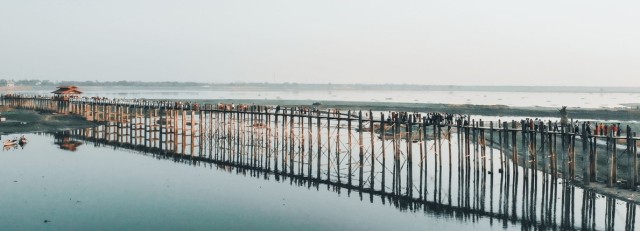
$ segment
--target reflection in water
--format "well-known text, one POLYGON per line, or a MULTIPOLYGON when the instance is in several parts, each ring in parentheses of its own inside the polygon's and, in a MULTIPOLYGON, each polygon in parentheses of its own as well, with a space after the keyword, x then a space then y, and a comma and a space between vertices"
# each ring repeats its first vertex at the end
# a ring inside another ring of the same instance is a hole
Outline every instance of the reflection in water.
MULTIPOLYGON (((18 149, 19 146, 21 150, 22 149, 25 149, 24 148, 27 144, 27 140, 24 135, 19 138, 10 139, 3 141, 3 151, 9 151, 13 149, 18 149)), ((0 135, 0 140, 2 140, 1 136, 0 135)))
MULTIPOLYGON (((586 190, 584 192, 583 190, 582 215, 581 219, 582 223, 582 227, 590 229, 595 229, 595 219, 596 209, 595 211, 596 193, 586 190)), ((635 208, 635 206, 631 204, 629 205, 634 208, 635 208)))
POLYGON ((625 226, 625 230, 635 230, 636 209, 637 206, 633 204, 627 204, 627 210, 625 219, 626 221, 625 226))
POLYGON ((3 147, 3 151, 8 151, 13 149, 17 149, 17 146, 13 145, 4 145, 3 147))
POLYGON ((66 150, 74 152, 78 149, 77 148, 83 143, 71 139, 71 136, 69 131, 60 131, 62 132, 58 132, 54 133, 54 144, 58 145, 60 149, 66 150))
MULTIPOLYGON (((452 218, 465 222, 475 222, 481 219, 500 222, 505 229, 515 224, 521 226, 523 230, 555 230, 578 229, 589 230, 604 229, 608 230, 621 229, 621 223, 628 230, 634 230, 637 205, 574 187, 567 182, 551 175, 501 162, 496 154, 502 151, 489 149, 475 141, 484 134, 459 133, 460 141, 453 139, 441 139, 435 142, 418 142, 423 146, 427 146, 427 153, 413 153, 420 156, 419 163, 412 165, 410 157, 394 159, 394 155, 402 155, 397 147, 407 141, 391 140, 372 147, 390 155, 390 162, 383 156, 378 159, 359 159, 359 155, 374 151, 364 149, 358 150, 358 145, 347 142, 345 146, 354 145, 355 149, 347 148, 334 140, 321 140, 322 146, 296 146, 293 140, 313 139, 318 137, 296 137, 286 129, 275 131, 267 129, 238 132, 240 128, 224 125, 200 137, 185 137, 160 136, 156 140, 135 138, 134 132, 121 129, 109 130, 107 126, 53 133, 55 143, 64 149, 75 150, 81 143, 90 142, 97 146, 107 146, 117 149, 135 150, 139 153, 188 165, 213 167, 223 171, 266 180, 274 180, 295 186, 319 189, 324 188, 339 194, 356 195, 361 199, 374 203, 389 204, 402 211, 422 212, 438 217, 452 218), (318 149, 331 151, 305 155, 306 151, 318 149), (601 211, 605 208, 605 216, 596 216, 596 211, 601 211), (615 215, 623 210, 627 212, 625 217, 615 215), (254 137, 249 140, 242 137, 254 137)), ((331 130, 321 126, 320 130, 309 130, 307 134, 318 132, 349 137, 355 136, 348 130, 341 129, 331 130)), ((290 129, 301 129, 305 126, 296 127, 291 122, 290 129)))

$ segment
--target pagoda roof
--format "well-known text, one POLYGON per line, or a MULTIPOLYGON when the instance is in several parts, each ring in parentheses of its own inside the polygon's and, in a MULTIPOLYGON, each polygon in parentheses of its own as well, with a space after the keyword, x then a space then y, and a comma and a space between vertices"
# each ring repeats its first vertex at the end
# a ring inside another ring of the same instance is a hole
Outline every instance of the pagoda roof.
POLYGON ((83 92, 79 90, 77 86, 59 86, 57 90, 50 93, 57 94, 82 94, 83 92))

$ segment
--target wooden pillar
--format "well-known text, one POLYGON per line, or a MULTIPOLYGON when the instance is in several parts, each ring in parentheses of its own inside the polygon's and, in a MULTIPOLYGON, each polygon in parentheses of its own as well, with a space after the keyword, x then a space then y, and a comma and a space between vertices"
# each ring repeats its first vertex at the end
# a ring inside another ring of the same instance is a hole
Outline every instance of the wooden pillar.
POLYGON ((151 141, 148 132, 151 132, 151 129, 149 129, 149 123, 150 119, 149 118, 151 115, 147 107, 146 106, 142 106, 143 114, 143 131, 144 143, 143 141, 144 146, 149 147, 151 146, 151 141))
POLYGON ((348 177, 348 185, 352 186, 352 156, 353 152, 352 139, 352 119, 350 118, 351 112, 349 109, 348 113, 349 115, 347 123, 348 129, 348 143, 349 149, 347 150, 348 156, 348 177))
POLYGON ((290 114, 289 123, 289 173, 293 175, 294 175, 294 171, 295 151, 295 117, 292 110, 290 114))
POLYGON ((567 147, 568 149, 567 140, 567 130, 566 125, 562 125, 561 128, 561 139, 562 155, 561 153, 562 160, 561 158, 562 164, 561 162, 562 168, 562 178, 566 180, 566 170, 569 164, 571 164, 567 161, 569 154, 568 156, 567 147))
POLYGON ((248 156, 251 158, 249 163, 251 167, 256 168, 258 167, 258 164, 257 159, 258 161, 257 154, 258 150, 256 148, 256 141, 254 136, 256 132, 256 119, 257 113, 255 112, 253 107, 250 108, 249 116, 250 124, 249 123, 250 129, 250 136, 249 134, 250 140, 250 152, 248 156))
POLYGON ((91 108, 91 112, 93 119, 93 121, 98 121, 97 116, 96 118, 97 107, 96 103, 92 103, 91 108))
MULTIPOLYGON (((232 115, 231 111, 227 111, 226 105, 222 112, 222 122, 221 126, 222 126, 223 137, 225 138, 223 142, 222 157, 222 161, 231 162, 231 156, 232 150, 231 143, 233 139, 232 135, 233 135, 231 128, 231 124, 233 124, 232 119, 232 115)), ((278 123, 278 118, 276 116, 276 137, 278 137, 277 131, 278 131, 277 127, 278 123)), ((174 144, 177 143, 178 135, 174 135, 175 139, 173 142, 174 144)), ((175 124, 174 122, 174 127, 178 125, 177 119, 174 118, 175 124)), ((274 142, 278 143, 277 138, 274 142)), ((178 116, 177 112, 176 112, 175 116, 178 116)), ((277 170, 277 162, 276 164, 276 172, 277 170)), ((278 152, 275 152, 276 156, 278 152)))
MULTIPOLYGON (((178 151, 178 137, 180 134, 179 126, 178 121, 178 109, 174 107, 174 108, 170 109, 171 119, 172 122, 171 127, 171 131, 173 134, 173 144, 171 148, 173 152, 177 153, 178 151)), ((227 135, 227 140, 229 144, 231 143, 231 137, 227 135)), ((231 135, 230 130, 226 132, 228 135, 231 135)), ((231 128, 231 123, 229 123, 229 129, 232 129, 231 128)), ((231 146, 230 145, 227 147, 231 149, 231 146)))
POLYGON ((440 121, 435 122, 438 124, 436 125, 437 131, 437 137, 434 138, 438 140, 437 141, 434 145, 435 146, 437 146, 438 159, 438 163, 439 169, 443 169, 441 168, 442 164, 442 126, 440 123, 440 121))
POLYGON ((597 143, 598 135, 600 134, 596 134, 592 137, 593 138, 589 140, 591 145, 590 166, 590 178, 591 182, 596 182, 597 180, 597 152, 597 143))
POLYGON ((538 123, 538 127, 540 132, 541 150, 541 156, 543 164, 543 172, 547 173, 547 167, 546 169, 548 156, 546 153, 546 147, 545 145, 547 140, 546 131, 544 124, 545 123, 541 121, 538 123))
POLYGON ((305 131, 304 118, 302 114, 301 113, 298 117, 299 123, 300 134, 301 138, 299 146, 298 144, 299 150, 299 176, 304 176, 304 165, 306 150, 306 136, 305 131))
MULTIPOLYGON (((280 150, 278 150, 280 159, 279 160, 281 167, 281 172, 286 174, 288 171, 287 165, 288 161, 287 162, 288 152, 289 146, 287 145, 289 134, 287 129, 288 123, 287 116, 288 118, 287 110, 285 109, 286 110, 282 110, 281 117, 282 117, 281 122, 281 128, 279 128, 281 133, 280 141, 279 139, 280 145, 280 150)), ((289 110, 293 110, 292 108, 289 110)))
MULTIPOLYGON (((490 121, 490 132, 489 136, 490 144, 490 164, 491 162, 490 170, 492 174, 495 174, 494 167, 494 158, 493 154, 494 144, 494 125, 493 121, 490 121)), ((451 164, 449 167, 451 168, 451 164)))
MULTIPOLYGON (((419 190, 420 196, 419 194, 419 199, 422 199, 425 191, 426 191, 424 187, 425 182, 424 181, 426 176, 424 171, 425 167, 425 159, 426 161, 424 144, 426 143, 426 137, 425 122, 421 117, 421 121, 419 121, 419 125, 420 125, 419 129, 420 139, 419 146, 420 162, 419 166, 420 178, 419 190)), ((384 123, 384 118, 381 118, 381 124, 384 123)))
POLYGON ((205 156, 206 152, 205 151, 206 145, 206 141, 203 139, 205 138, 207 133, 206 128, 207 116, 205 110, 207 106, 206 104, 201 106, 198 110, 199 117, 198 120, 198 136, 199 142, 198 140, 199 148, 199 152, 200 156, 205 156))
POLYGON ((195 122, 196 124, 195 117, 195 110, 191 108, 189 109, 190 113, 190 153, 193 157, 194 153, 195 141, 195 136, 196 136, 198 131, 195 130, 195 122))
MULTIPOLYGON (((267 146, 266 153, 265 164, 267 168, 267 172, 271 170, 271 166, 272 160, 271 162, 272 146, 272 130, 278 126, 272 126, 271 121, 271 114, 268 110, 265 112, 266 116, 266 138, 266 148, 267 146)), ((310 151, 310 156, 311 154, 311 149, 310 151)), ((311 161, 309 164, 311 165, 311 161)))
MULTIPOLYGON (((163 150, 163 139, 164 131, 163 129, 167 126, 163 127, 163 121, 165 124, 166 125, 168 118, 166 118, 166 110, 162 107, 160 107, 156 110, 158 110, 158 115, 157 119, 158 119, 157 123, 158 129, 158 146, 160 150, 163 150), (165 115, 165 119, 164 121, 162 120, 163 116, 162 117, 163 113, 165 115)), ((154 120, 156 119, 155 117, 154 120)))
POLYGON ((319 109, 316 115, 316 123, 317 129, 316 127, 317 135, 317 167, 316 171, 317 173, 316 180, 321 180, 320 176, 321 168, 321 155, 322 151, 321 138, 321 125, 320 112, 319 109))
MULTIPOLYGON (((338 177, 338 181, 340 184, 341 180, 341 175, 340 171, 341 167, 341 159, 340 154, 341 150, 340 145, 340 131, 341 115, 338 113, 337 123, 335 131, 336 131, 336 138, 335 142, 336 150, 335 156, 336 160, 336 170, 338 177)), ((347 119, 349 119, 348 116, 347 119)))
POLYGON ((313 136, 312 129, 312 119, 311 112, 309 112, 308 116, 307 114, 308 123, 307 121, 308 130, 307 128, 308 134, 308 175, 307 173, 308 178, 311 178, 312 170, 313 145, 313 139, 312 134, 313 136))
POLYGON ((362 120, 362 111, 359 111, 358 120, 358 126, 359 130, 358 134, 359 152, 359 188, 363 188, 363 171, 364 165, 363 167, 364 157, 363 137, 363 133, 362 131, 363 127, 362 120))
POLYGON ((413 134, 412 125, 413 125, 411 116, 409 116, 409 118, 406 124, 406 128, 405 128, 407 135, 406 135, 407 157, 407 169, 406 190, 406 195, 410 196, 411 197, 412 196, 413 188, 413 178, 412 180, 413 175, 412 166, 413 168, 412 153, 412 143, 413 145, 412 139, 413 134))
MULTIPOLYGON (((521 129, 522 145, 524 161, 522 166, 524 171, 524 178, 527 179, 529 174, 528 168, 530 167, 530 163, 531 159, 528 140, 529 130, 528 122, 527 124, 524 120, 521 120, 520 125, 521 123, 521 129)), ((525 184, 523 186, 527 184, 525 182, 525 184)))
MULTIPOLYGON (((626 147, 627 159, 629 175, 627 182, 627 186, 629 189, 633 189, 635 185, 635 173, 634 169, 636 169, 635 165, 635 162, 632 162, 630 159, 631 156, 636 156, 632 145, 633 145, 633 141, 631 138, 631 130, 629 125, 627 125, 626 130, 626 142, 627 146, 626 147)), ((636 157, 635 157, 633 161, 635 161, 636 157)))
POLYGON ((607 187, 612 187, 614 182, 613 175, 614 168, 613 153, 611 149, 612 149, 613 145, 611 144, 612 140, 611 136, 612 132, 608 132, 606 139, 607 145, 607 155, 608 159, 607 164, 608 168, 607 175, 607 187))
POLYGON ((383 192, 386 190, 385 185, 386 175, 385 177, 386 171, 386 146, 385 148, 386 139, 385 134, 386 136, 386 125, 384 113, 381 113, 381 128, 380 126, 381 132, 380 130, 381 137, 382 147, 381 145, 382 153, 382 175, 381 188, 383 192))
POLYGON ((506 129, 506 122, 504 122, 503 126, 502 124, 502 129, 500 129, 498 135, 500 150, 499 149, 500 155, 500 162, 501 166, 500 171, 503 171, 501 172, 506 173, 506 164, 505 151, 503 143, 503 137, 505 137, 507 136, 506 129))
POLYGON ((582 123, 582 132, 581 136, 582 144, 582 155, 583 167, 583 185, 589 185, 591 180, 590 177, 589 171, 588 171, 590 163, 590 155, 588 151, 588 136, 586 127, 586 123, 582 123))
POLYGON ((518 159, 519 159, 518 155, 517 138, 517 132, 516 125, 515 121, 512 121, 512 157, 514 165, 515 170, 517 170, 518 163, 519 163, 518 159))
POLYGON ((327 114, 327 147, 326 151, 327 171, 327 180, 330 181, 331 175, 331 159, 330 161, 331 155, 331 137, 332 139, 331 130, 331 115, 332 113, 328 111, 327 114))
POLYGON ((577 174, 576 166, 577 164, 577 157, 575 148, 576 146, 576 141, 577 131, 574 130, 573 121, 573 119, 570 127, 571 131, 570 140, 570 144, 571 164, 571 179, 574 180, 577 174))
POLYGON ((393 153, 394 159, 393 164, 392 185, 392 192, 395 196, 396 195, 397 189, 397 178, 396 176, 398 168, 397 163, 398 163, 397 159, 399 154, 397 153, 399 152, 396 139, 397 137, 399 124, 399 120, 395 118, 393 120, 394 125, 393 126, 393 131, 392 135, 393 135, 392 141, 393 147, 393 153))
POLYGON ((634 187, 638 182, 639 178, 638 173, 638 160, 637 155, 638 157, 637 146, 637 142, 636 138, 637 136, 636 132, 633 132, 632 135, 632 148, 633 161, 632 166, 633 164, 633 169, 634 177, 632 181, 634 182, 634 187))
POLYGON ((612 131, 611 133, 612 138, 611 142, 612 148, 612 180, 614 184, 617 183, 617 159, 617 138, 615 132, 612 131))
POLYGON ((451 135, 452 131, 450 122, 448 125, 447 123, 447 127, 448 145, 448 152, 449 162, 449 169, 451 172, 452 164, 452 145, 451 141, 452 137, 451 138, 452 134, 451 135))
POLYGON ((554 160, 555 156, 554 149, 555 144, 554 139, 555 136, 552 125, 550 120, 547 126, 547 135, 549 136, 544 138, 549 140, 548 141, 547 143, 549 147, 549 170, 554 177, 554 179, 556 174, 555 171, 555 165, 554 160))
POLYGON ((376 158, 375 151, 374 136, 375 132, 374 131, 374 122, 373 115, 371 110, 369 110, 370 133, 370 146, 371 144, 370 151, 371 159, 370 180, 370 187, 373 191, 374 187, 375 166, 376 158))
MULTIPOLYGON (((181 141, 182 139, 181 148, 181 154, 185 154, 185 151, 187 140, 186 141, 187 135, 187 117, 186 110, 183 108, 180 109, 181 119, 181 129, 180 127, 181 133, 181 141)), ((239 145, 239 144, 237 141, 239 137, 236 137, 236 144, 239 145)), ((236 147, 236 151, 239 150, 239 147, 236 147)), ((236 127, 239 128, 239 126, 236 127)))
MULTIPOLYGON (((422 148, 424 151, 423 167, 421 171, 425 173, 424 174, 423 189, 422 187, 423 192, 421 196, 426 200, 428 187, 428 162, 429 164, 428 158, 429 160, 428 151, 429 149, 428 144, 428 134, 429 134, 427 129, 430 125, 426 117, 423 118, 422 127, 422 132, 424 137, 423 139, 422 148)), ((459 136, 462 128, 460 124, 459 124, 457 128, 458 134, 459 136)), ((460 161, 463 159, 461 154, 461 150, 459 150, 459 167, 460 165, 460 161)), ((436 141, 436 140, 434 136, 434 146, 436 141)), ((435 156, 435 151, 434 153, 434 158, 435 156)), ((457 140, 460 142, 460 139, 457 140)))

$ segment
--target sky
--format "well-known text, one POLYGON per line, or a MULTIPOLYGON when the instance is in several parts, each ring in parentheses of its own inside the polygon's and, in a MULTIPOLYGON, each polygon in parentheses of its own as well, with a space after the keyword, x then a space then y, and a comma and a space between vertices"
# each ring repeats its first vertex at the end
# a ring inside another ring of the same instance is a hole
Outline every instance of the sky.
POLYGON ((247 82, 342 83, 464 85, 640 86, 640 1, 558 0, 516 1, 511 0, 497 1, 458 0, 428 1, 329 0, 315 1, 293 0, 220 1, 210 0, 114 0, 102 1, 68 0, 0 0, 0 79, 92 80, 105 81, 126 80, 149 81, 247 82))

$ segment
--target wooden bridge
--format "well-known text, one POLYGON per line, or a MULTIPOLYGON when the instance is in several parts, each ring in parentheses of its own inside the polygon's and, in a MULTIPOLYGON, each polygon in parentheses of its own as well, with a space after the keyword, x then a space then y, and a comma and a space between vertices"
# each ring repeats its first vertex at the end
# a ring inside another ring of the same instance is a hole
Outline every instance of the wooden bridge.
MULTIPOLYGON (((280 160, 284 171, 296 171, 292 163, 296 161, 306 168, 306 174, 312 174, 315 164, 318 176, 318 166, 326 164, 333 167, 333 171, 327 177, 335 175, 342 180, 342 166, 350 173, 354 170, 360 171, 355 182, 359 185, 374 184, 377 164, 381 164, 380 169, 388 168, 386 154, 392 154, 393 158, 408 162, 409 174, 415 169, 422 175, 427 172, 426 156, 435 155, 442 165, 442 140, 450 140, 455 134, 460 143, 457 152, 461 164, 472 155, 486 168, 487 158, 499 158, 501 172, 508 170, 507 161, 532 171, 540 170, 587 185, 598 180, 606 182, 608 186, 614 186, 618 182, 624 182, 627 188, 634 189, 638 182, 637 143, 638 137, 626 127, 624 136, 619 136, 611 129, 605 134, 593 134, 585 123, 562 125, 548 121, 514 121, 508 122, 471 120, 467 117, 446 118, 439 114, 397 113, 375 116, 373 112, 343 112, 336 110, 319 111, 306 108, 287 108, 239 105, 235 107, 208 104, 202 105, 168 101, 126 100, 114 100, 102 98, 79 98, 61 101, 45 96, 3 95, 2 102, 7 106, 81 116, 88 120, 105 124, 104 134, 114 136, 118 139, 189 154, 201 151, 206 142, 225 148, 235 142, 238 147, 253 148, 261 146, 257 151, 245 150, 261 158, 268 158, 279 155, 289 158, 280 160), (363 176, 363 167, 366 161, 371 162, 368 177, 363 176)), ((453 154, 446 154, 450 165, 453 154)), ((348 182, 352 182, 351 174, 347 174, 348 182)), ((407 188, 413 185, 407 180, 407 188)), ((400 185, 394 185, 394 189, 400 189, 400 185)))
MULTIPOLYGON (((48 97, 16 95, 2 95, 2 104, 11 107, 74 115, 96 122, 94 127, 60 133, 73 139, 137 150, 191 164, 208 164, 257 176, 273 175, 278 179, 289 179, 299 185, 315 186, 326 185, 327 189, 353 191, 379 197, 404 210, 429 210, 473 219, 477 216, 496 218, 504 222, 516 221, 536 227, 595 227, 595 193, 583 190, 582 210, 575 210, 575 189, 567 184, 558 189, 558 182, 570 182, 587 185, 595 181, 635 190, 638 181, 637 138, 627 126, 624 137, 610 131, 604 136, 590 131, 584 123, 567 125, 538 121, 475 121, 466 116, 456 116, 431 113, 384 113, 273 107, 249 105, 233 106, 138 100, 115 100, 100 98, 79 98, 61 101, 48 97), (594 223, 576 224, 570 219, 577 216, 594 223), (558 194, 562 195, 561 208, 557 209, 558 194)), ((627 206, 626 226, 635 224, 635 202, 622 200, 627 206)), ((612 214, 618 200, 607 199, 607 211, 612 214)), ((607 225, 615 223, 615 215, 604 220, 607 225)))

